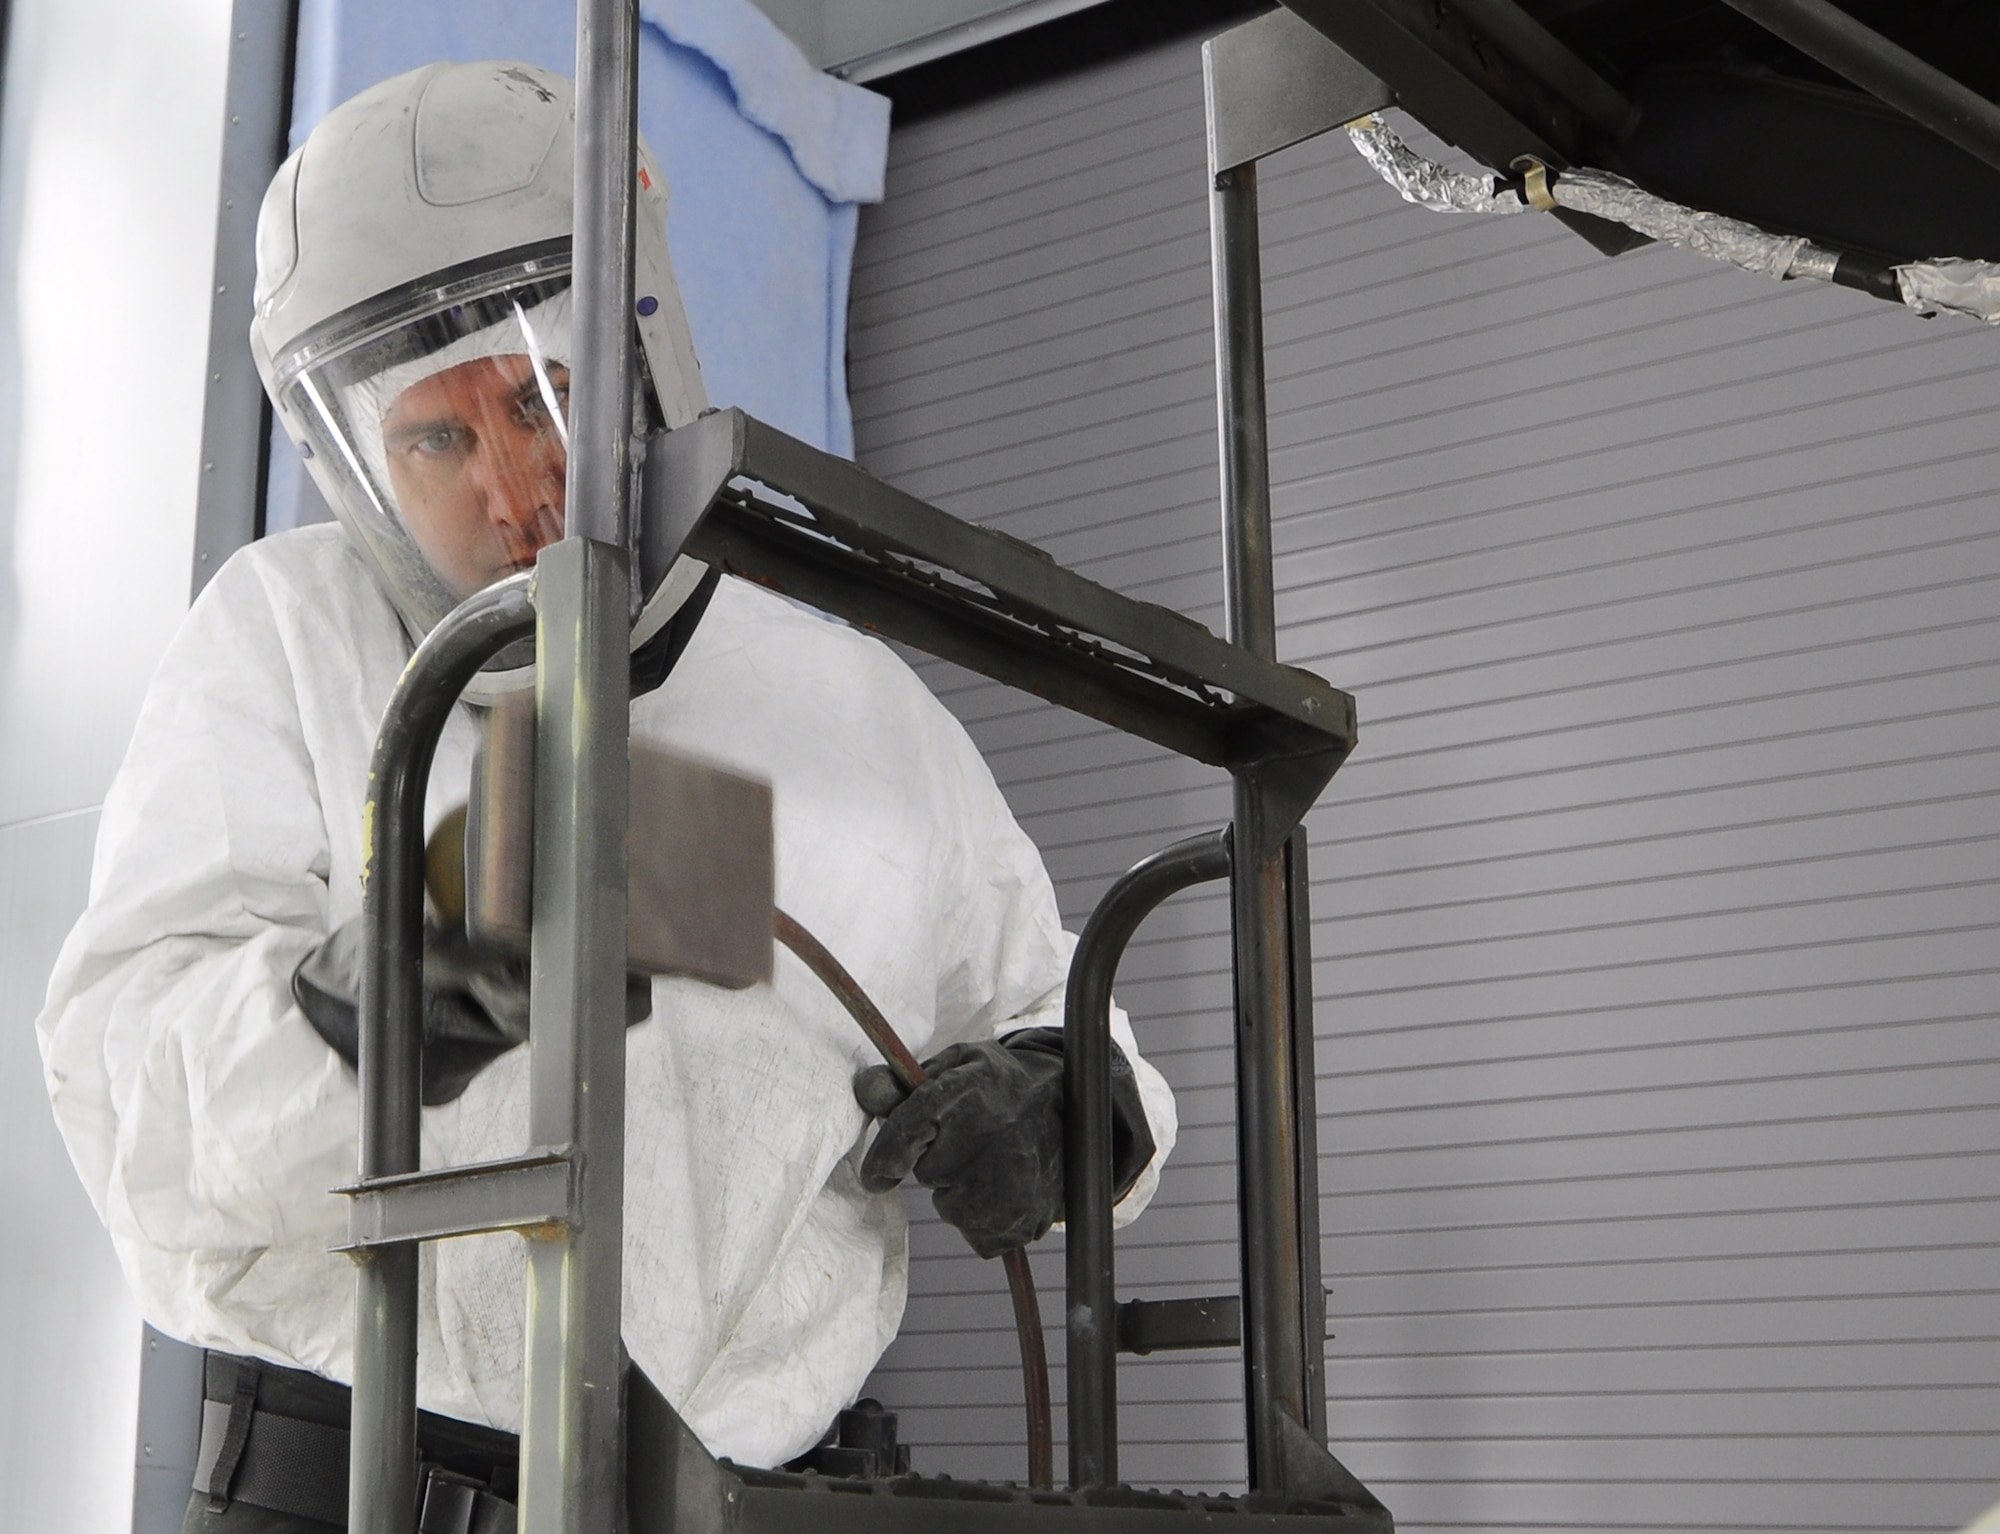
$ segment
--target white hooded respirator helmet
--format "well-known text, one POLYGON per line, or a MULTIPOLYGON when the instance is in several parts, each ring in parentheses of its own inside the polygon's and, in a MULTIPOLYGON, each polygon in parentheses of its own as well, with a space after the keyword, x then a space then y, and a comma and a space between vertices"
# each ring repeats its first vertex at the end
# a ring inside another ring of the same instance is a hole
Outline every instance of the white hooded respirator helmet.
MULTIPOLYGON (((565 509, 574 129, 572 83, 529 64, 437 64, 382 82, 334 109, 280 168, 260 208, 251 346, 267 392, 315 482, 375 572, 414 641, 477 589, 532 565, 539 548, 562 536, 565 509)), ((666 183, 643 140, 639 147, 634 317, 640 341, 635 430, 682 426, 704 409, 705 395, 665 241, 666 183)), ((634 625, 635 676, 664 670, 669 623, 710 575, 705 565, 682 557, 647 597, 634 625)), ((532 680, 532 644, 503 651, 467 692, 484 702, 532 680)))

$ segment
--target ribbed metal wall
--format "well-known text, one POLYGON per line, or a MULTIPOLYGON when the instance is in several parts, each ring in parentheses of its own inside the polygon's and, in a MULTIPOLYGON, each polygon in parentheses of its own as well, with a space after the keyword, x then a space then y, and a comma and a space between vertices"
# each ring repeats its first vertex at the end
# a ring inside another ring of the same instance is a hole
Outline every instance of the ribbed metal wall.
MULTIPOLYGON (((1401 205, 1335 135, 1266 164, 1264 198, 1283 654, 1358 694, 1364 743, 1312 817, 1332 1422, 1340 1451, 1412 1529, 1948 1529, 2000 1498, 2000 768, 2000 336, 1826 289, 1773 284, 1659 248, 1607 262, 1547 219, 1454 220, 1401 205)), ((861 461, 895 482, 1040 545, 1108 584, 1220 625, 1199 54, 1183 45, 897 133, 887 203, 863 218, 851 346, 861 461)), ((1119 991, 1181 1095, 1183 1142, 1158 1205, 1120 1246, 1124 1293, 1210 1293, 1234 1288, 1226 959, 1219 900, 1187 896, 1142 933, 1119 991)), ((1055 874, 1072 926, 1119 869, 1227 810, 1211 775, 942 668, 931 678, 972 729, 1055 874)), ((918 1229, 908 1326, 875 1381, 928 1469, 1020 1475, 1018 1398, 1001 1278, 930 1223, 918 1229)), ((1150 1485, 1226 1485, 1242 1475, 1235 1354, 1126 1362, 1127 1474, 1150 1485)))

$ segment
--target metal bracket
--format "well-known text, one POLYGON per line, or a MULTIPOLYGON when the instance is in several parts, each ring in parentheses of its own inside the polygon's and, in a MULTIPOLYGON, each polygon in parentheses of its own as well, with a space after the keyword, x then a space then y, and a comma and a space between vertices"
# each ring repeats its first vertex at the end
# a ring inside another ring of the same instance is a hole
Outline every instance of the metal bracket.
POLYGON ((1394 92, 1318 29, 1288 10, 1279 9, 1214 36, 1203 48, 1204 84, 1207 100, 1209 170, 1212 178, 1396 103, 1394 92))
POLYGON ((1222 1348, 1240 1345, 1242 1338, 1240 1297, 1234 1294, 1199 1298, 1152 1301, 1136 1299, 1120 1303, 1117 1308, 1117 1351, 1142 1356, 1158 1351, 1222 1348))
POLYGON ((1154 1301, 1138 1299, 1122 1302, 1116 1307, 1118 1352, 1142 1356, 1155 1352, 1238 1347, 1242 1341, 1240 1295, 1224 1295, 1154 1301))
POLYGON ((1177 612, 1120 595, 1068 570, 1031 544, 967 523, 732 408, 712 413, 649 443, 641 514, 648 565, 681 553, 1204 762, 1282 784, 1270 832, 1274 851, 1354 747, 1354 699, 1310 672, 1262 659, 1177 612))
POLYGON ((1548 169, 1541 161, 1532 156, 1521 156, 1514 161, 1512 168, 1520 173, 1527 203, 1538 211, 1555 211, 1558 205, 1548 185, 1548 169))
POLYGON ((364 1179, 332 1190, 349 1198, 349 1243, 336 1250, 356 1253, 391 1244, 511 1230, 527 1233, 568 1229, 573 1222, 577 1159, 572 1147, 556 1147, 494 1161, 364 1179))

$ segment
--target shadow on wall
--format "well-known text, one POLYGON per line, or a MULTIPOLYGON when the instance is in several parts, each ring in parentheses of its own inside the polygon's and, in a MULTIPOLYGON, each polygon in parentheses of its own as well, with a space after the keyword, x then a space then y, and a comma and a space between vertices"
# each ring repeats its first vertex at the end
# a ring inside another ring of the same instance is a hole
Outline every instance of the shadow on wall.
MULTIPOLYGON (((18 264, 22 201, 20 150, 23 141, 21 92, 0 93, 0 151, 11 147, 12 153, 0 152, 0 688, 12 677, 21 602, 15 556, 21 425, 21 374, 18 264)), ((20 56, 12 35, 20 20, 6 0, 0 0, 0 86, 10 61, 20 56)))

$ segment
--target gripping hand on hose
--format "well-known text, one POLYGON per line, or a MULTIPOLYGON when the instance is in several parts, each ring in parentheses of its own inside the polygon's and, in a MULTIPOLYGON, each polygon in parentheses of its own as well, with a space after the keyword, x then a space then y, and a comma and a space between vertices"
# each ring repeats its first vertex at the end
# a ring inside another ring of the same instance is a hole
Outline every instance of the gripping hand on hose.
MULTIPOLYGON (((854 1093, 864 1111, 883 1122, 861 1165, 860 1180, 870 1192, 884 1192, 911 1175, 931 1190, 938 1215, 959 1229, 980 1257, 994 1257, 1044 1236, 1063 1211, 1063 1035, 1057 1028, 1031 1028, 997 1041, 954 1044, 922 1064, 929 1080, 908 1092, 887 1066, 872 1066, 857 1074, 854 1093)), ((1114 1198, 1125 1195, 1156 1150, 1129 1061, 1112 1045, 1114 1198)))

